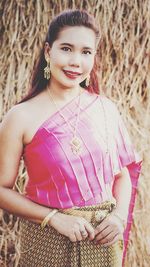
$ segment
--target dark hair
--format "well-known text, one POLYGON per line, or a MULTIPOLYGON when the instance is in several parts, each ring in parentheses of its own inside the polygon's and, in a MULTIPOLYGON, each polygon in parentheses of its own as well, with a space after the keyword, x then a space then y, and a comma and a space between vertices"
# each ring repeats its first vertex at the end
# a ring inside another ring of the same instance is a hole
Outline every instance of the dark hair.
MULTIPOLYGON (((47 63, 45 59, 44 52, 44 47, 46 42, 48 42, 51 48, 52 44, 57 39, 60 32, 64 27, 69 26, 83 26, 91 29, 95 32, 96 38, 99 38, 99 32, 95 24, 95 21, 93 17, 85 11, 77 10, 68 10, 61 13, 54 18, 51 23, 49 27, 48 32, 41 51, 39 57, 39 59, 33 72, 31 82, 31 87, 29 92, 27 96, 23 98, 23 99, 20 103, 30 99, 31 98, 37 95, 44 90, 47 86, 49 82, 49 80, 45 79, 44 76, 44 68, 46 67, 47 63)), ((90 77, 90 86, 86 87, 85 82, 84 80, 80 85, 85 88, 89 91, 92 92, 99 93, 99 89, 97 75, 96 76, 97 67, 96 58, 94 64, 90 77)))

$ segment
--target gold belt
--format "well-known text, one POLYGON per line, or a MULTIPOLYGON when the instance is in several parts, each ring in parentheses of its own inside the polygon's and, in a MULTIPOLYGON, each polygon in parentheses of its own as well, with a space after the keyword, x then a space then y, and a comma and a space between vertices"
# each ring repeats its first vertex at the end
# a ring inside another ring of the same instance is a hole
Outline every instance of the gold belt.
POLYGON ((65 209, 61 209, 60 212, 61 212, 68 215, 77 216, 85 218, 88 222, 94 223, 97 222, 97 223, 102 221, 104 218, 108 216, 108 214, 112 212, 115 207, 115 205, 114 203, 109 201, 106 201, 98 205, 92 206, 76 207, 65 209))

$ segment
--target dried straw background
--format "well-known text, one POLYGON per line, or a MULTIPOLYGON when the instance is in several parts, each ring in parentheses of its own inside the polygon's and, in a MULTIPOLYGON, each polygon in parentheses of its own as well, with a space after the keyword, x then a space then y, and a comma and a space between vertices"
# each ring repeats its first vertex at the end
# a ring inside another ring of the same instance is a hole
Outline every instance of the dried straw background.
MULTIPOLYGON (((1 76, 0 83, 0 117, 2 118, 9 108, 15 104, 28 91, 29 78, 47 29, 50 19, 57 13, 67 8, 84 8, 91 12, 96 18, 101 28, 101 43, 98 51, 100 66, 99 75, 101 88, 105 88, 106 92, 117 104, 125 120, 136 147, 143 157, 144 161, 143 165, 142 174, 139 183, 137 199, 134 214, 134 222, 132 228, 128 250, 127 258, 125 266, 138 267, 136 266, 146 267, 150 266, 150 215, 149 211, 150 205, 150 196, 149 192, 150 184, 149 174, 150 162, 150 138, 150 48, 150 5, 149 0, 102 0, 96 1, 70 0, 66 1, 60 0, 53 1, 47 0, 39 1, 41 0, 0 0, 0 7, 1 20, 0 31, 0 42, 1 51, 0 56, 1 60, 0 69, 1 76)), ((1 217, 0 228, 0 267, 5 266, 9 267, 18 265, 19 243, 18 219, 6 213, 1 217)), ((22 161, 21 164, 17 187, 20 191, 25 178, 25 174, 22 161)))

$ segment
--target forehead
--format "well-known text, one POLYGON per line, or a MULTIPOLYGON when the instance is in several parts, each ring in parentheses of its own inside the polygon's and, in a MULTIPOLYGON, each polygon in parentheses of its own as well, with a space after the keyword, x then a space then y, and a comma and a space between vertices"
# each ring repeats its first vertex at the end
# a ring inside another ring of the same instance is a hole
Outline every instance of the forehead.
POLYGON ((96 38, 95 32, 93 30, 83 26, 68 26, 64 28, 60 31, 60 32, 56 41, 54 41, 58 44, 65 43, 69 43, 78 46, 88 47, 95 48, 96 38))

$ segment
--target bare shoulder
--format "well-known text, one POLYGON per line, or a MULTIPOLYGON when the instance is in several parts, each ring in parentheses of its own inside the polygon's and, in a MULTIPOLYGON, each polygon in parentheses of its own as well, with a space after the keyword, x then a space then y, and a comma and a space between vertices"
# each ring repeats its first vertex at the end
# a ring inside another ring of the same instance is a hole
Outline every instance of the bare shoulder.
POLYGON ((5 130, 9 129, 10 130, 15 130, 15 132, 19 132, 23 134, 26 130, 27 125, 31 122, 35 112, 34 111, 38 105, 39 100, 41 97, 42 96, 37 96, 32 99, 29 99, 29 100, 18 104, 12 107, 7 113, 4 117, 4 118, 1 124, 1 128, 5 127, 5 130))
POLYGON ((29 115, 28 112, 29 114, 28 108, 29 110, 29 103, 27 102, 23 102, 12 107, 5 115, 0 125, 0 136, 4 135, 8 137, 11 136, 12 139, 14 135, 15 136, 21 140, 23 140, 23 137, 26 125, 26 122, 29 115))
POLYGON ((26 114, 26 107, 25 103, 24 103, 13 106, 7 113, 6 113, 1 124, 1 129, 5 128, 7 131, 7 129, 11 129, 12 131, 13 127, 17 132, 17 130, 22 131, 20 130, 24 128, 24 121, 27 115, 26 114))
POLYGON ((32 98, 13 107, 6 115, 4 119, 5 129, 6 130, 6 125, 8 126, 7 128, 11 129, 15 134, 17 130, 17 133, 22 136, 22 141, 23 145, 30 143, 37 130, 42 123, 52 111, 49 104, 49 98, 47 97, 47 93, 43 91, 43 92, 32 98))
POLYGON ((27 113, 26 115, 26 110, 27 104, 22 103, 15 106, 10 109, 4 117, 2 122, 0 125, 0 185, 7 186, 7 187, 12 188, 14 184, 18 170, 21 156, 22 156, 23 148, 23 137, 25 128, 25 124, 24 122, 26 119, 27 113))

